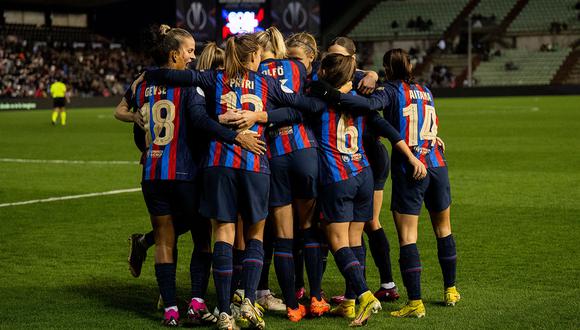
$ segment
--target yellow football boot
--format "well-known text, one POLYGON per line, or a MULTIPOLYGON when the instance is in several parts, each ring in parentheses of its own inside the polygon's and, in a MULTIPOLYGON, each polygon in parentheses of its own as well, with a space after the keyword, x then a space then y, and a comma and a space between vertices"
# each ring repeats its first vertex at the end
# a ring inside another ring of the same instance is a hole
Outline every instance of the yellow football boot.
POLYGON ((401 308, 400 310, 391 312, 391 315, 395 317, 401 317, 420 318, 424 317, 426 313, 425 308, 423 303, 420 299, 418 300, 412 300, 408 301, 406 305, 401 308))
POLYGON ((354 319, 356 315, 355 312, 355 300, 353 299, 346 299, 341 303, 335 307, 330 310, 330 314, 335 316, 339 316, 350 319, 354 319))
POLYGON ((461 298, 461 297, 455 286, 447 288, 446 287, 444 294, 444 301, 446 306, 455 306, 455 305, 461 298))
POLYGON ((380 301, 375 297, 371 291, 367 291, 359 297, 359 307, 354 320, 350 324, 351 327, 357 327, 365 325, 372 314, 378 313, 382 308, 380 301))

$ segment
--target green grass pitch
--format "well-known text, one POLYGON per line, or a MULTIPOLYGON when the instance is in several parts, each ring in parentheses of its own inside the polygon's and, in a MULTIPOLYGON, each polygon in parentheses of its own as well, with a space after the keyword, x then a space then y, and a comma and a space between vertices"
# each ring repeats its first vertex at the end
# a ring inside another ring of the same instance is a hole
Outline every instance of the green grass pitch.
MULTIPOLYGON (((369 320, 369 328, 580 328, 580 258, 578 244, 580 237, 580 97, 511 97, 503 98, 440 99, 436 103, 440 121, 439 135, 446 141, 453 199, 452 224, 458 247, 458 284, 463 300, 454 308, 442 307, 442 280, 437 258, 435 241, 427 216, 422 215, 418 242, 423 264, 422 283, 427 315, 424 319, 393 319, 387 313, 403 304, 405 293, 399 303, 383 303, 383 311, 369 320)), ((158 293, 153 270, 153 254, 151 250, 140 279, 131 278, 127 268, 127 238, 131 233, 149 231, 150 225, 141 193, 133 193, 15 206, 0 207, 0 328, 158 328, 162 316, 155 308, 158 293)), ((94 164, 15 163, 6 159, 138 161, 139 154, 133 145, 130 125, 113 120, 112 109, 70 109, 67 127, 49 125, 50 111, 0 112, 0 204, 23 201, 139 187, 140 166, 134 164, 94 164)), ((292 324, 276 314, 266 316, 267 327, 273 329, 310 329, 347 328, 347 321, 328 317, 292 324)), ((189 237, 181 237, 178 272, 178 290, 183 315, 189 287, 188 268, 191 245, 189 237)), ((402 290, 398 266, 398 244, 388 207, 390 198, 390 180, 387 185, 381 220, 391 242, 391 253, 396 282, 402 290)), ((331 258, 322 287, 330 295, 341 294, 344 284, 331 258)), ((378 275, 369 255, 367 279, 372 290, 378 287, 378 275)), ((271 281, 273 291, 280 293, 272 268, 271 281)), ((209 298, 211 307, 215 303, 213 286, 210 282, 209 298)))

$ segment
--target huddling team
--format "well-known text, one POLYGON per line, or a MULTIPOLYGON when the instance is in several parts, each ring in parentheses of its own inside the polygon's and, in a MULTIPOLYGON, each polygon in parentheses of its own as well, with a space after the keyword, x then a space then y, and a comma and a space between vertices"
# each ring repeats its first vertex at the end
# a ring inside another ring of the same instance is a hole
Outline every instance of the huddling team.
POLYGON ((160 303, 164 310, 163 325, 177 326, 180 320, 176 295, 177 237, 190 231, 194 246, 190 261, 191 296, 186 319, 193 323, 216 323, 219 329, 264 328, 264 310, 284 311, 291 322, 298 322, 307 315, 317 318, 327 313, 348 318, 351 326, 363 326, 371 315, 381 310, 381 301, 394 301, 400 298, 392 276, 389 243, 379 221, 384 186, 390 169, 392 174, 391 209, 399 238, 401 275, 409 300, 401 309, 390 313, 396 317, 423 317, 425 313, 420 287, 421 263, 416 243, 419 214, 424 201, 432 222, 444 283, 444 304, 453 306, 461 298, 455 287, 456 249, 450 226, 450 189, 443 142, 437 137, 438 121, 431 91, 413 82, 408 54, 399 48, 385 52, 383 62, 388 81, 379 85, 376 72, 356 70, 355 45, 349 38, 336 38, 320 60, 314 36, 304 32, 285 38, 275 29, 228 38, 225 51, 208 42, 193 71, 187 68, 195 58, 195 41, 188 31, 163 25, 153 33, 150 54, 156 65, 136 80, 116 109, 115 118, 134 123, 135 142, 143 153, 142 190, 153 228, 149 234, 132 234, 129 262, 132 275, 138 277, 148 248, 155 245, 155 272, 160 292, 160 303), (344 295, 332 297, 333 309, 327 301, 321 286, 329 249, 345 281, 344 295), (367 236, 371 254, 380 274, 380 287, 373 295, 365 278, 366 245, 362 234, 367 236), (218 301, 214 313, 210 312, 204 300, 212 271, 218 301), (268 275, 272 258, 283 299, 275 298, 268 288, 268 275), (394 148, 391 161, 380 137, 387 138, 394 148), (307 275, 310 299, 305 307, 304 270, 307 275))

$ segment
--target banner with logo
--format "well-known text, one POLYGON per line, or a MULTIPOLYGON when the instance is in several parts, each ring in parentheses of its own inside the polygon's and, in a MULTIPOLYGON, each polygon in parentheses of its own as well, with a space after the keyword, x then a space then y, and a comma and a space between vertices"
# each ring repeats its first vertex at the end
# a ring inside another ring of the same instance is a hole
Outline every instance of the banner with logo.
POLYGON ((320 5, 318 0, 293 0, 289 1, 283 0, 271 0, 271 16, 272 24, 277 26, 284 35, 299 32, 306 31, 318 37, 320 33, 320 5))
POLYGON ((190 31, 196 40, 200 41, 212 41, 216 40, 217 24, 216 20, 217 16, 217 2, 210 0, 177 0, 176 7, 176 26, 190 31))

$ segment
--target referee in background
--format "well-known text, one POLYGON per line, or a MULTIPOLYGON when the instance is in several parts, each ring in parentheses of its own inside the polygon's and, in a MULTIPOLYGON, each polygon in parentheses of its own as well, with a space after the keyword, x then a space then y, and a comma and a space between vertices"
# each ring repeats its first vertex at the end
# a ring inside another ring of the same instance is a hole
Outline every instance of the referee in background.
POLYGON ((56 125, 57 120, 60 113, 61 125, 66 125, 66 115, 65 106, 69 101, 69 100, 66 94, 67 89, 65 83, 57 80, 50 85, 50 93, 53 99, 52 125, 56 125))

